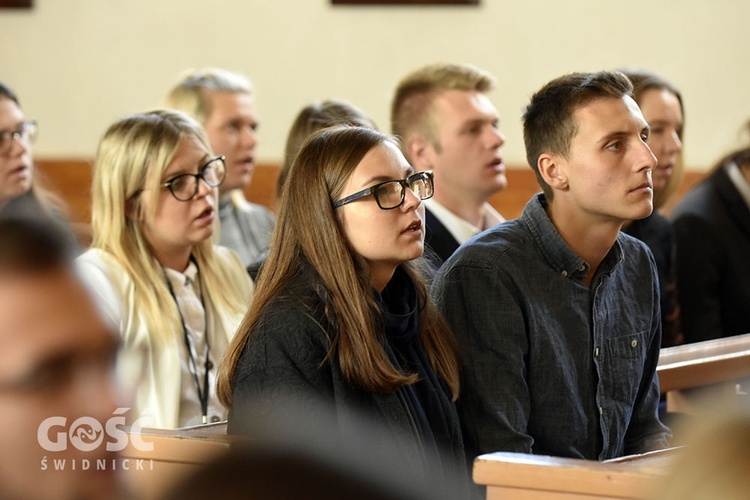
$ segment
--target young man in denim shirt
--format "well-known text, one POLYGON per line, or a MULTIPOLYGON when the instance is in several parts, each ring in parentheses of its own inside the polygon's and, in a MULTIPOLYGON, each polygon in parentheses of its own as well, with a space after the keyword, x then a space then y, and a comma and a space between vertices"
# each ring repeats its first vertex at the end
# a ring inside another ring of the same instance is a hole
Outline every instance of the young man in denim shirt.
POLYGON ((647 217, 652 211, 652 172, 657 162, 648 145, 649 128, 633 98, 631 82, 620 73, 605 72, 592 74, 570 74, 552 81, 534 95, 524 115, 524 134, 527 157, 544 191, 530 200, 520 218, 498 225, 467 242, 439 271, 431 292, 453 329, 461 346, 463 378, 459 406, 468 458, 487 452, 510 451, 600 460, 667 447, 671 433, 657 418, 659 388, 656 373, 661 335, 658 282, 652 255, 643 243, 619 231, 624 221, 647 217))

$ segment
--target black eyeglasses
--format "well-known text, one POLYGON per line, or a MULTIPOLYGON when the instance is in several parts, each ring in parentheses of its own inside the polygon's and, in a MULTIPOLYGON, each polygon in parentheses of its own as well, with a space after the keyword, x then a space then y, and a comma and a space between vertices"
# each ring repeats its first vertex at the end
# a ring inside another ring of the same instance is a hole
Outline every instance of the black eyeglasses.
POLYGON ((199 180, 201 180, 208 186, 212 188, 219 187, 225 178, 226 173, 225 156, 218 156, 208 161, 200 170, 197 174, 180 174, 165 182, 161 186, 169 189, 172 195, 179 201, 189 201, 193 199, 198 192, 199 186, 199 180))
POLYGON ((405 197, 405 192, 407 188, 410 190, 422 200, 428 199, 432 197, 434 193, 434 184, 432 171, 426 171, 413 174, 405 179, 386 181, 373 186, 348 196, 334 203, 332 208, 337 208, 372 194, 380 209, 386 210, 395 209, 403 204, 405 197))
POLYGON ((15 130, 8 130, 0 132, 0 154, 6 154, 11 148, 14 139, 22 140, 28 143, 32 142, 36 136, 38 130, 36 121, 31 120, 21 122, 15 130))

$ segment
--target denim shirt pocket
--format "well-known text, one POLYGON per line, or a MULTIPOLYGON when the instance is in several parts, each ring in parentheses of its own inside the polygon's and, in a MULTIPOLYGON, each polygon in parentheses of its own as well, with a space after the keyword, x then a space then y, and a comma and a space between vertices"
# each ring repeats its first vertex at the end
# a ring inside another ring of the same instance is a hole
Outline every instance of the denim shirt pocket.
POLYGON ((643 375, 648 349, 648 330, 636 333, 607 339, 606 348, 608 354, 608 371, 610 379, 607 388, 613 398, 630 406, 634 404, 643 375))

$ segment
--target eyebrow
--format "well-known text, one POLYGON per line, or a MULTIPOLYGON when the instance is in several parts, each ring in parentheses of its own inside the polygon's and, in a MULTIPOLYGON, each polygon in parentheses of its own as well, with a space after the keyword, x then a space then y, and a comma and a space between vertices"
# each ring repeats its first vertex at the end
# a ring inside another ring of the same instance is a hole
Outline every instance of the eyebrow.
POLYGON ((499 125, 500 121, 499 117, 491 116, 483 116, 481 117, 477 117, 468 119, 463 122, 462 126, 478 125, 482 125, 488 123, 495 125, 499 125))
MULTIPOLYGON (((165 172, 162 182, 165 182, 176 177, 180 175, 193 173, 190 168, 181 168, 176 171, 171 173, 165 172)), ((201 160, 199 161, 198 165, 198 169, 197 173, 203 168, 208 160, 212 158, 208 153, 205 153, 201 160)))
POLYGON ((27 121, 28 120, 23 119, 15 123, 15 125, 12 125, 12 128, 4 129, 0 129, 0 133, 12 133, 17 131, 23 123, 27 121))
MULTIPOLYGON (((372 185, 382 183, 380 182, 396 181, 402 179, 395 179, 385 175, 377 175, 379 176, 374 176, 369 179, 360 186, 364 188, 372 185)), ((415 173, 415 169, 410 165, 406 170, 406 177, 408 177, 414 173, 415 173)))
POLYGON ((672 124, 676 125, 676 128, 682 128, 683 123, 681 122, 672 122, 671 120, 661 119, 656 119, 658 120, 654 120, 650 123, 650 127, 652 128, 657 125, 663 126, 668 125, 672 125, 672 124))

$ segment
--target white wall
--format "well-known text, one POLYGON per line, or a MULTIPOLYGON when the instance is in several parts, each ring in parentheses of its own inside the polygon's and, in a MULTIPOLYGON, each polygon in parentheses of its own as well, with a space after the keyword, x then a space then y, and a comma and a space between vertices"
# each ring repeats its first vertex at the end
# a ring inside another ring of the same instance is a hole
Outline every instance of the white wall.
POLYGON ((520 123, 521 111, 531 93, 552 78, 571 71, 591 71, 634 65, 657 71, 681 88, 686 104, 686 159, 690 168, 703 169, 727 149, 736 145, 739 126, 750 117, 750 45, 747 38, 750 4, 747 0, 480 0, 481 6, 410 7, 332 6, 329 0, 35 0, 32 11, 0 10, 0 78, 19 94, 26 114, 39 120, 42 131, 35 149, 38 158, 91 157, 105 127, 121 115, 157 106, 165 92, 184 68, 213 65, 246 73, 255 83, 262 123, 259 156, 262 161, 280 160, 287 130, 298 109, 313 100, 334 97, 352 101, 371 115, 382 130, 387 130, 390 95, 398 79, 416 66, 435 61, 471 62, 490 71, 498 78, 498 88, 491 96, 503 119, 501 126, 509 139, 504 150, 507 164, 525 164, 520 123))

